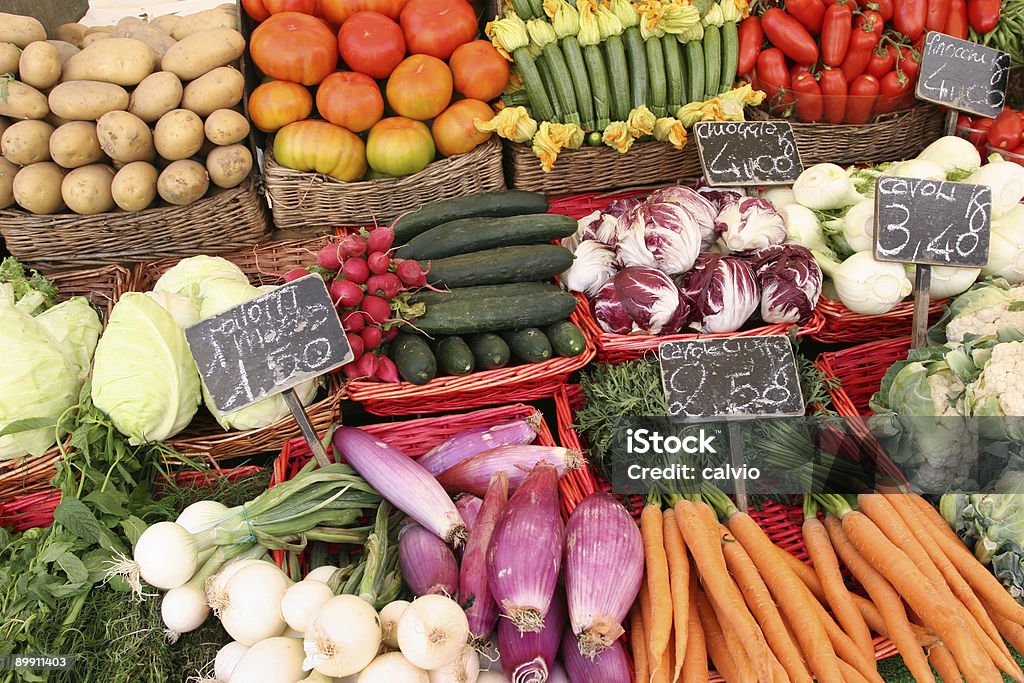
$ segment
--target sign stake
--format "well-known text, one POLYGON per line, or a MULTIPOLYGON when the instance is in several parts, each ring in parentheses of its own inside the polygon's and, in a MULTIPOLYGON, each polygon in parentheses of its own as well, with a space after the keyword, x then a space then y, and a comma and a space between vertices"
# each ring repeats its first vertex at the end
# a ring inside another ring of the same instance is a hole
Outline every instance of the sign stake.
POLYGON ((928 346, 927 336, 930 300, 931 265, 917 265, 915 271, 915 292, 913 318, 913 333, 912 344, 913 348, 923 348, 928 346))
POLYGON ((293 389, 288 389, 281 394, 290 409, 313 455, 321 467, 325 467, 331 464, 324 448, 298 397, 293 389))
MULTIPOLYGON (((727 422, 727 430, 730 447, 730 457, 733 467, 739 470, 743 465, 743 451, 742 434, 739 423, 733 421, 727 422)), ((735 480, 735 493, 736 503, 739 510, 744 513, 748 513, 748 501, 745 480, 741 477, 735 480)))

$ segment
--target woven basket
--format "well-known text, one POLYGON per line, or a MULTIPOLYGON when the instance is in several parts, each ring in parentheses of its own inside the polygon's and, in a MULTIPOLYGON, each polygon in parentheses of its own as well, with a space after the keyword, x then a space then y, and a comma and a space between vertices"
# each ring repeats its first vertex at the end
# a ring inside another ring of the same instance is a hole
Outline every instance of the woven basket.
MULTIPOLYGON (((822 327, 809 336, 816 341, 829 344, 858 343, 910 334, 912 330, 914 304, 912 300, 902 302, 885 314, 875 315, 864 315, 853 313, 840 302, 821 296, 816 309, 822 316, 824 320, 822 327)), ((948 299, 930 300, 929 311, 929 325, 934 324, 941 316, 948 299)))
POLYGON ((279 230, 313 229, 333 229, 340 226, 388 224, 402 214, 431 202, 477 193, 503 189, 505 184, 501 162, 501 146, 496 137, 468 153, 434 162, 421 172, 406 177, 347 183, 320 174, 293 170, 278 164, 270 150, 266 152, 264 175, 274 223, 279 230))
POLYGON ((889 367, 895 362, 906 359, 911 346, 910 337, 871 342, 838 351, 821 354, 816 364, 826 379, 833 378, 839 380, 839 386, 830 386, 829 391, 835 410, 841 415, 847 417, 867 417, 873 414, 868 404, 871 397, 880 387, 881 381, 889 367))
POLYGON ((10 252, 26 264, 38 268, 80 267, 118 263, 136 263, 158 258, 227 252, 258 241, 269 231, 268 219, 255 182, 252 178, 236 188, 218 191, 186 207, 162 206, 132 213, 114 212, 88 216, 72 214, 36 215, 13 209, 0 210, 0 231, 10 252))

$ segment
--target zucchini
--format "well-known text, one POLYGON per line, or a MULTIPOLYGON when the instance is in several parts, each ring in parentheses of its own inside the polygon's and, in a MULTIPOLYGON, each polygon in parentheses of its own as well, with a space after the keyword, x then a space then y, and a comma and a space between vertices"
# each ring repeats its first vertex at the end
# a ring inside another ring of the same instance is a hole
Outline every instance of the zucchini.
POLYGON ((511 107, 522 106, 529 109, 531 103, 528 94, 524 87, 519 89, 502 95, 500 99, 505 107, 511 107))
POLYGON ((604 41, 605 52, 608 64, 608 69, 610 88, 611 120, 625 122, 630 112, 630 81, 625 50, 621 37, 613 34, 604 41))
POLYGON ((561 40, 561 48, 571 79, 577 108, 580 118, 582 128, 586 130, 593 130, 595 126, 594 102, 589 80, 581 49, 576 36, 567 36, 561 40))
POLYGON ((395 236, 395 244, 404 244, 413 238, 431 228, 460 218, 516 216, 530 214, 543 214, 549 210, 548 200, 541 194, 519 190, 502 190, 493 192, 481 193, 439 201, 423 205, 418 209, 398 218, 392 226, 395 236))
POLYGON ((443 338, 436 344, 435 353, 438 369, 443 375, 460 376, 472 373, 475 368, 475 361, 472 351, 462 338, 457 336, 443 338))
POLYGON ((559 214, 536 214, 520 216, 491 218, 471 218, 455 220, 430 229, 414 238, 394 253, 397 257, 407 259, 434 259, 475 252, 491 248, 520 245, 541 244, 570 236, 577 231, 577 221, 567 216, 559 214))
POLYGON ((568 321, 563 321, 547 327, 544 331, 550 342, 553 350, 558 355, 564 357, 574 357, 580 355, 586 349, 586 339, 579 327, 568 321))
MULTIPOLYGON (((561 102, 555 91, 554 80, 550 64, 542 52, 534 59, 543 84, 547 98, 551 105, 553 113, 553 118, 547 120, 554 122, 564 122, 564 117, 565 113, 562 107, 561 102)), ((546 119, 538 119, 538 122, 544 121, 546 119)))
POLYGON ((707 101, 718 95, 721 73, 721 31, 717 26, 710 25, 705 28, 703 43, 704 62, 705 72, 705 80, 703 100, 707 101))
POLYGON ((721 71, 719 93, 724 93, 732 89, 738 71, 738 52, 739 48, 738 35, 738 28, 736 22, 725 22, 721 31, 722 64, 721 71))
POLYGON ((524 21, 524 22, 534 18, 533 10, 528 0, 510 0, 512 8, 518 17, 524 21))
POLYGON ((544 285, 544 290, 538 291, 527 282, 484 288, 492 291, 490 295, 482 296, 472 290, 479 288, 457 289, 445 294, 445 299, 428 304, 425 314, 413 321, 414 326, 426 335, 460 335, 501 330, 546 326, 567 318, 575 309, 577 300, 574 296, 553 285, 544 285))
POLYGON ((670 116, 675 116, 679 108, 686 103, 686 90, 683 64, 682 47, 674 35, 667 34, 660 39, 663 48, 666 77, 666 113, 670 116))
POLYGON ((625 48, 628 64, 630 79, 630 91, 631 95, 630 110, 648 103, 648 72, 645 45, 638 27, 634 26, 626 29, 623 33, 623 43, 625 48))
POLYGON ((666 68, 661 40, 653 36, 644 42, 649 80, 648 92, 651 112, 658 118, 665 116, 667 95, 666 68))
POLYGON ((392 343, 392 359, 395 363, 400 376, 407 381, 416 385, 425 385, 436 376, 437 364, 435 357, 426 341, 419 337, 407 334, 399 334, 392 343))
POLYGON ((704 101, 705 77, 704 55, 702 42, 694 40, 684 44, 687 66, 687 98, 689 103, 700 102, 704 101))
POLYGON ((511 352, 508 345, 502 337, 493 333, 483 333, 468 337, 468 344, 473 354, 476 366, 479 370, 490 370, 505 367, 510 362, 511 352))
POLYGON ((609 91, 608 71, 606 67, 604 57, 600 48, 596 45, 583 46, 583 56, 588 75, 593 98, 595 121, 595 131, 603 131, 610 122, 610 109, 611 103, 609 91))
POLYGON ((572 78, 564 56, 557 41, 546 44, 543 50, 544 58, 551 76, 551 87, 562 109, 564 122, 580 125, 581 121, 577 107, 572 78))
POLYGON ((560 274, 569 268, 574 258, 572 253, 564 247, 549 244, 502 247, 421 262, 429 284, 440 287, 455 288, 545 280, 560 274))
POLYGON ((503 332, 502 336, 507 343, 514 358, 526 363, 539 363, 550 359, 553 353, 552 345, 542 330, 535 328, 526 328, 517 330, 503 332))
POLYGON ((545 84, 537 64, 528 49, 524 47, 513 51, 513 58, 521 81, 528 94, 531 104, 530 108, 535 118, 541 121, 548 120, 553 120, 555 115, 553 105, 548 96, 545 84))
POLYGON ((546 20, 546 16, 543 7, 543 0, 528 0, 528 3, 532 11, 532 14, 534 18, 542 19, 546 20))

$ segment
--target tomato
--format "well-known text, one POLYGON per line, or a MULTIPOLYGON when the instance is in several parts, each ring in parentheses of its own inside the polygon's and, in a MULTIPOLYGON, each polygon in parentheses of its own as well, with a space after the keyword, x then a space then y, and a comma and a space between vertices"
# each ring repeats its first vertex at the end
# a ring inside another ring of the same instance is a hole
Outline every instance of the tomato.
POLYGON ((913 81, 897 69, 885 75, 880 81, 880 89, 879 96, 876 102, 876 113, 887 113, 899 109, 908 103, 908 95, 911 91, 913 81))
POLYGON ((780 89, 789 90, 791 79, 790 74, 787 68, 785 56, 780 49, 772 47, 761 51, 756 61, 756 75, 758 88, 764 91, 771 104, 775 104, 775 97, 780 89))
POLYGON ((868 0, 867 4, 871 4, 875 6, 876 10, 882 17, 885 22, 889 22, 893 18, 895 11, 894 0, 868 0))
POLYGON ((841 69, 826 69, 821 72, 819 83, 823 101, 823 112, 824 120, 829 123, 841 123, 845 119, 847 104, 847 81, 841 69))
POLYGON ((392 176, 404 176, 419 172, 434 160, 435 152, 434 142, 429 128, 422 122, 399 116, 384 119, 377 123, 369 132, 366 151, 367 161, 374 171, 392 176))
POLYGON ((967 4, 967 14, 970 26, 978 33, 987 33, 993 30, 999 22, 1001 7, 1001 0, 971 0, 967 4))
POLYGON ((409 52, 413 54, 424 54, 443 59, 449 58, 458 46, 474 40, 478 30, 476 14, 472 7, 464 0, 409 0, 402 12, 399 20, 404 33, 409 52))
POLYGON ((920 55, 910 48, 906 47, 900 47, 897 59, 897 68, 905 74, 911 83, 915 83, 920 67, 920 55))
POLYGON ((1024 129, 1021 119, 1013 110, 1003 110, 993 121, 988 136, 988 144, 996 149, 1006 150, 1013 149, 1020 145, 1024 129))
POLYGON ((865 71, 868 74, 878 79, 882 78, 886 74, 894 69, 897 61, 898 51, 896 47, 890 43, 883 46, 880 44, 872 53, 865 71))
POLYGON ((796 19, 807 31, 813 35, 820 35, 826 7, 822 0, 790 0, 785 5, 787 13, 796 19))
POLYGON ((821 58, 823 63, 828 66, 837 66, 841 64, 846 54, 849 44, 852 29, 853 13, 851 5, 845 2, 841 2, 831 6, 826 10, 821 34, 821 58))
POLYGON ((431 129, 437 152, 443 156, 448 157, 468 153, 491 138, 491 132, 482 133, 477 130, 474 123, 475 119, 489 121, 495 114, 487 103, 474 99, 464 99, 454 103, 433 121, 431 129))
POLYGON ((338 61, 337 41, 334 34, 323 21, 309 15, 293 12, 272 15, 253 31, 250 41, 250 50, 254 63, 266 75, 276 79, 315 86, 336 69, 338 61))
POLYGON ((944 31, 951 9, 951 0, 928 0, 925 27, 926 31, 944 31))
POLYGON ((449 61, 449 65, 453 73, 454 89, 466 97, 487 102, 497 98, 507 87, 510 77, 510 63, 501 56, 488 40, 476 40, 460 46, 454 51, 449 61))
POLYGON ((279 14, 285 12, 295 12, 312 15, 314 14, 316 7, 316 0, 262 0, 264 6, 270 15, 279 14))
POLYGON ((287 125, 308 118, 312 110, 313 98, 308 89, 298 84, 285 81, 269 81, 258 86, 251 94, 249 100, 249 114, 254 125, 263 132, 272 133, 287 125))
POLYGON ((742 21, 739 26, 738 33, 739 46, 738 69, 737 73, 741 76, 750 74, 754 67, 758 56, 763 46, 764 37, 759 17, 752 15, 742 21))
POLYGON ((806 73, 798 76, 792 83, 792 88, 796 96, 796 114, 799 121, 806 122, 819 122, 824 116, 824 105, 820 87, 812 74, 806 73))
POLYGON ((324 121, 308 120, 290 124, 278 131, 275 137, 273 151, 276 161, 283 166, 302 171, 315 171, 346 182, 361 179, 365 173, 367 165, 365 145, 359 137, 346 129, 324 121))
POLYGON ((854 28, 850 40, 849 47, 840 67, 845 78, 850 82, 865 71, 879 42, 880 36, 874 32, 874 23, 881 27, 882 23, 881 17, 876 14, 874 18, 854 28))
POLYGON ((880 87, 878 79, 868 74, 862 74, 854 79, 850 84, 847 98, 845 122, 849 124, 863 124, 869 121, 873 113, 880 87))
POLYGON ((327 77, 319 86, 316 96, 317 109, 323 118, 356 133, 367 131, 382 118, 384 110, 383 98, 376 82, 370 77, 364 74, 355 72, 337 72, 327 77))
POLYGON ((799 74, 809 73, 813 74, 813 65, 803 64, 792 64, 789 69, 789 79, 791 83, 799 74))
POLYGON ((973 130, 968 139, 980 149, 987 144, 989 132, 993 124, 993 119, 979 117, 972 126, 973 130))
POLYGON ((885 20, 880 13, 874 10, 868 9, 862 11, 856 18, 854 24, 854 30, 860 29, 869 32, 873 32, 880 39, 883 34, 885 26, 885 20))
POLYGON ((951 4, 945 27, 941 30, 946 34, 957 38, 966 40, 969 35, 969 26, 967 16, 967 4, 965 0, 951 0, 951 4))
POLYGON ((923 35, 926 21, 929 0, 898 0, 894 5, 893 25, 898 32, 906 36, 910 41, 914 41, 923 35))
POLYGON ((266 8, 262 0, 242 0, 241 2, 243 9, 250 18, 257 22, 263 21, 269 17, 270 13, 266 8))
POLYGON ((380 13, 397 22, 407 0, 320 0, 324 17, 328 22, 341 26, 353 14, 360 11, 374 11, 380 13))
POLYGON ((819 54, 817 43, 804 26, 797 20, 782 10, 775 8, 770 8, 761 17, 762 29, 770 42, 783 51, 786 56, 796 62, 809 64, 817 61, 819 54))
POLYGON ((439 59, 428 55, 412 55, 404 60, 392 73, 387 83, 386 90, 387 102, 398 115, 418 120, 432 119, 447 108, 453 94, 453 79, 451 71, 447 65, 439 59))
POLYGON ((347 66, 353 70, 367 75, 375 79, 386 79, 405 57, 406 47, 404 36, 401 28, 395 21, 377 12, 361 11, 352 15, 342 26, 338 35, 338 45, 341 56, 347 66))

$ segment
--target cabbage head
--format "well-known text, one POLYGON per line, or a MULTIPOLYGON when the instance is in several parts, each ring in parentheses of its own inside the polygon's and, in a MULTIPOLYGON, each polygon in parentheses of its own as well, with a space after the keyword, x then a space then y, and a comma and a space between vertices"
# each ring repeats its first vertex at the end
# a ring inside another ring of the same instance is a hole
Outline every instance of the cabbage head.
POLYGON ((248 279, 238 266, 222 257, 200 255, 183 259, 169 269, 158 279, 153 288, 153 292, 169 292, 193 298, 198 304, 206 296, 208 284, 215 279, 224 278, 238 282, 248 284, 248 279))
POLYGON ((90 372, 92 360, 102 328, 99 317, 85 297, 74 297, 47 310, 34 318, 63 348, 75 366, 80 387, 90 372))
POLYGON ((184 329, 198 322, 200 317, 200 307, 197 300, 183 295, 165 291, 153 291, 145 293, 168 312, 179 326, 184 329))

